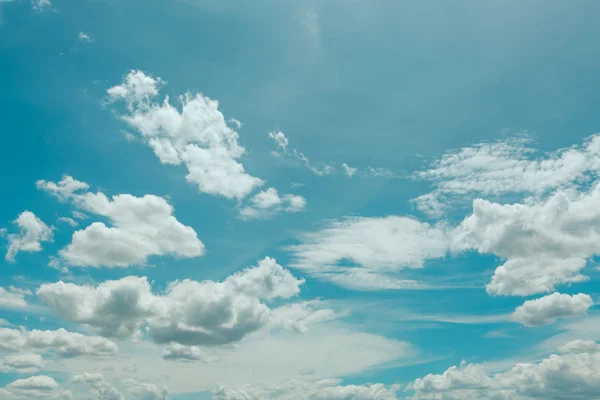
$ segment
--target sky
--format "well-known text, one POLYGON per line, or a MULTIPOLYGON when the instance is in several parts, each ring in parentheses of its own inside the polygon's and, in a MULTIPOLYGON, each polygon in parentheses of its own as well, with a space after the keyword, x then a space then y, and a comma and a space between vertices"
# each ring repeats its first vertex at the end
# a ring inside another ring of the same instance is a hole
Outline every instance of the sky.
POLYGON ((166 400, 471 400, 600 399, 600 287, 600 120, 596 105, 600 103, 598 1, 531 1, 263 0, 80 0, 0 0, 0 162, 3 194, 0 199, 0 389, 1 399, 166 400))

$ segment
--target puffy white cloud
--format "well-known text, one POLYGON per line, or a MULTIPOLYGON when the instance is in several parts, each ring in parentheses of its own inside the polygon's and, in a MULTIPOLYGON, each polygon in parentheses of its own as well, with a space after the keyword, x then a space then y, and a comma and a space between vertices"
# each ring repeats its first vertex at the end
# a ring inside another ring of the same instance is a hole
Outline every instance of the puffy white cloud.
POLYGON ((580 353, 582 354, 552 355, 538 363, 526 363, 518 364, 508 371, 488 376, 481 365, 462 363, 460 367, 451 367, 440 375, 430 374, 414 382, 407 388, 415 393, 409 398, 415 400, 455 400, 490 399, 504 400, 519 399, 591 399, 600 397, 600 354, 580 353))
POLYGON ((600 169, 600 135, 595 135, 589 138, 581 145, 562 149, 537 157, 538 151, 530 146, 531 138, 523 135, 491 143, 483 143, 446 153, 427 170, 416 174, 417 179, 431 180, 435 186, 434 191, 419 197, 414 200, 420 210, 434 216, 439 216, 443 213, 445 206, 460 198, 464 199, 469 196, 515 194, 528 193, 538 195, 560 188, 572 187, 592 176, 597 176, 600 169))
POLYGON ((163 353, 163 359, 167 360, 188 362, 195 361, 209 362, 213 362, 218 360, 218 358, 213 356, 208 356, 200 347, 196 346, 188 346, 182 345, 178 343, 170 343, 165 349, 163 353))
POLYGON ((0 328, 0 349, 7 351, 17 352, 22 351, 37 351, 52 352, 58 354, 59 356, 68 358, 80 356, 86 356, 103 357, 116 355, 118 351, 117 345, 113 342, 105 338, 93 336, 87 336, 77 333, 67 331, 62 328, 55 330, 35 330, 0 328))
POLYGON ((345 174, 350 177, 354 176, 357 173, 358 169, 350 166, 345 163, 343 163, 342 166, 345 174))
POLYGON ((83 384, 91 386, 90 392, 99 400, 125 400, 125 398, 121 392, 110 383, 105 380, 104 376, 100 373, 95 373, 83 372, 72 377, 70 381, 73 384, 83 384))
MULTIPOLYGON (((317 277, 341 284, 348 287, 352 286, 350 281, 352 276, 359 275, 368 279, 363 282, 363 288, 381 289, 390 274, 406 268, 422 268, 425 260, 444 257, 450 244, 448 229, 442 224, 431 225, 408 217, 390 216, 381 218, 370 218, 356 217, 332 222, 325 229, 301 236, 302 243, 288 248, 293 254, 291 266, 308 272, 317 277)), ((397 280, 392 277, 390 288, 416 286, 410 282, 397 280)))
POLYGON ((529 327, 535 327, 552 323, 559 318, 564 318, 582 316, 586 315, 588 310, 593 304, 593 300, 589 295, 580 293, 575 295, 561 294, 556 292, 538 299, 525 301, 523 305, 516 308, 511 318, 514 321, 529 327))
POLYGON ((25 308, 27 305, 25 298, 26 295, 31 295, 32 293, 28 290, 19 289, 13 286, 9 286, 8 290, 0 286, 0 308, 25 308))
POLYGON ((111 227, 102 222, 95 222, 83 229, 74 232, 71 243, 59 252, 60 257, 68 266, 115 267, 126 267, 130 265, 144 265, 150 256, 172 255, 184 258, 190 258, 202 255, 204 251, 204 245, 198 238, 194 229, 179 222, 173 214, 174 209, 164 198, 152 195, 138 197, 127 194, 116 195, 111 198, 100 192, 96 193, 84 192, 89 186, 66 175, 58 184, 45 181, 38 181, 38 187, 51 193, 63 200, 70 200, 78 207, 88 212, 109 219, 111 227))
POLYGON ((238 134, 230 127, 219 109, 219 103, 199 93, 195 95, 188 93, 180 97, 181 111, 171 104, 167 96, 162 103, 154 102, 164 81, 159 78, 154 78, 141 71, 131 71, 124 79, 122 83, 109 89, 108 94, 110 101, 124 100, 130 113, 121 117, 126 123, 139 132, 163 164, 185 164, 188 170, 187 180, 197 185, 201 192, 223 196, 230 199, 242 199, 254 189, 262 185, 263 181, 246 173, 242 164, 238 160, 246 151, 238 142, 238 134))
POLYGON ((272 312, 271 325, 295 331, 301 333, 306 333, 309 326, 318 323, 325 321, 329 321, 337 318, 338 316, 332 309, 326 308, 326 303, 317 300, 303 302, 290 304, 279 307, 272 312))
POLYGON ((272 217, 276 214, 282 212, 298 212, 303 210, 306 206, 306 200, 304 197, 296 195, 286 195, 280 197, 277 190, 272 187, 260 192, 250 199, 250 204, 240 209, 240 217, 243 219, 263 219, 272 217))
POLYGON ((3 360, 0 363, 0 371, 5 372, 33 373, 34 373, 45 366, 41 355, 32 353, 21 353, 19 354, 13 354, 5 356, 3 360))
POLYGON ((72 396, 70 390, 62 389, 60 386, 52 377, 41 375, 37 375, 23 379, 19 379, 12 382, 0 389, 0 398, 8 400, 19 400, 42 399, 71 399, 72 396))
POLYGON ((291 380, 276 384, 250 385, 238 388, 219 385, 212 391, 213 400, 242 400, 257 399, 290 400, 302 399, 319 400, 397 400, 396 393, 400 387, 396 385, 387 388, 381 384, 351 385, 341 385, 341 381, 337 379, 325 379, 317 381, 307 381, 291 380))
POLYGON ((558 347, 558 351, 561 353, 576 353, 574 354, 583 353, 600 353, 600 345, 594 341, 590 340, 586 340, 577 339, 568 342, 558 347))
POLYGON ((287 299, 297 295, 304 281, 297 279, 272 259, 267 257, 259 262, 256 267, 248 268, 229 277, 222 282, 186 280, 171 282, 163 295, 153 295, 150 285, 145 277, 127 277, 113 281, 105 281, 96 287, 62 282, 41 285, 37 292, 38 296, 62 318, 86 324, 96 328, 102 335, 122 337, 137 335, 142 324, 146 324, 151 338, 158 343, 174 342, 186 345, 220 345, 234 342, 266 325, 270 318, 271 310, 262 300, 287 299))
POLYGON ((30 211, 23 211, 13 223, 19 227, 20 231, 18 234, 8 234, 9 247, 5 259, 10 262, 14 262, 16 254, 22 251, 27 252, 37 252, 42 251, 41 242, 51 241, 53 238, 52 228, 48 226, 30 211))
POLYGON ((500 204, 480 199, 473 201, 473 213, 465 218, 454 233, 453 250, 460 251, 473 249, 481 253, 491 253, 507 261, 497 268, 491 281, 486 287, 488 293, 500 295, 527 295, 552 291, 557 284, 579 282, 588 279, 579 273, 586 264, 586 260, 600 252, 600 185, 594 185, 588 192, 580 193, 573 191, 559 191, 544 200, 530 199, 521 204, 500 204))
POLYGON ((121 384, 126 388, 124 389, 134 396, 139 397, 144 400, 169 400, 169 391, 167 387, 158 388, 155 384, 143 382, 140 382, 130 378, 125 379, 121 380, 121 384))

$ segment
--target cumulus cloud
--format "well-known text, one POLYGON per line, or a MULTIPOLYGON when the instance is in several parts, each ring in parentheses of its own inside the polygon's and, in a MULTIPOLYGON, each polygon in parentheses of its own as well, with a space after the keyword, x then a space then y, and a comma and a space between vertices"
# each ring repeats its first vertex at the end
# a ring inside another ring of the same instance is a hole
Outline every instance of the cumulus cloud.
POLYGON ((281 197, 276 189, 272 187, 260 192, 250 199, 249 204, 241 208, 239 212, 242 219, 263 219, 273 217, 275 214, 283 212, 298 212, 303 210, 306 206, 306 200, 304 197, 297 195, 285 195, 281 197))
POLYGON ((95 373, 83 372, 72 377, 70 381, 72 384, 79 385, 86 385, 90 387, 90 393, 100 400, 126 400, 123 394, 109 382, 105 380, 104 376, 100 373, 95 373))
POLYGON ((126 391, 132 395, 140 398, 144 400, 169 400, 169 391, 167 387, 158 388, 155 384, 143 382, 140 382, 130 378, 126 378, 121 380, 121 384, 124 386, 126 391))
POLYGON ((273 311, 270 325, 280 327, 286 329, 295 331, 299 333, 306 333, 311 325, 325 321, 329 321, 337 318, 339 316, 331 309, 327 308, 327 304, 317 300, 295 303, 279 307, 273 311))
POLYGON ((25 298, 26 295, 31 295, 32 293, 28 290, 24 290, 11 286, 7 289, 0 287, 0 308, 6 308, 10 309, 17 308, 25 308, 27 305, 25 298))
POLYGON ((185 280, 170 282, 164 294, 154 295, 146 277, 127 277, 113 281, 105 281, 96 287, 62 282, 41 285, 36 294, 62 318, 89 325, 105 336, 126 337, 138 334, 142 325, 146 324, 148 334, 157 343, 176 343, 193 346, 200 345, 221 345, 235 342, 266 325, 271 318, 271 310, 263 301, 278 299, 287 299, 297 295, 304 281, 296 278, 272 259, 268 257, 258 262, 255 267, 248 268, 229 277, 222 282, 185 280))
POLYGON ((600 135, 590 136, 582 145, 561 149, 541 156, 538 151, 531 147, 531 138, 525 134, 491 143, 483 143, 446 153, 428 169, 417 173, 415 178, 432 181, 435 188, 433 192, 420 196, 414 200, 418 209, 432 216, 441 216, 447 205, 457 200, 477 196, 515 194, 529 194, 540 195, 556 189, 573 187, 597 175, 600 170, 600 135))
POLYGON ((152 195, 138 197, 127 194, 119 194, 110 198, 101 192, 93 193, 86 191, 90 186, 85 183, 78 181, 67 175, 58 183, 37 181, 38 188, 49 192, 64 201, 69 200, 77 207, 85 211, 109 219, 111 227, 102 222, 95 222, 83 229, 74 232, 71 243, 59 252, 60 257, 68 266, 91 267, 122 267, 145 264, 150 256, 172 255, 177 257, 188 258, 200 256, 204 253, 204 245, 198 238, 194 229, 179 222, 173 214, 175 210, 164 198, 152 195))
POLYGON ((155 101, 163 82, 160 78, 154 78, 141 71, 130 71, 121 84, 108 89, 108 97, 110 102, 123 101, 127 104, 128 114, 122 116, 123 121, 138 132, 163 164, 179 165, 184 164, 188 170, 187 181, 196 184, 200 192, 241 200, 256 188, 264 184, 262 180, 248 174, 239 160, 246 151, 238 142, 239 135, 227 123, 225 118, 219 109, 219 103, 199 93, 195 94, 187 93, 179 98, 181 110, 171 104, 167 96, 162 103, 155 101))
POLYGON ((587 315, 587 311, 593 304, 593 300, 589 295, 581 293, 574 295, 554 293, 538 299, 525 301, 523 305, 516 308, 511 318, 514 321, 529 327, 535 327, 553 323, 559 318, 565 318, 583 316, 587 315))
POLYGON ((523 203, 511 204, 500 204, 480 199, 473 201, 473 213, 465 218, 454 233, 453 246, 454 251, 474 250, 486 254, 493 254, 507 261, 497 268, 491 281, 486 287, 488 293, 496 295, 528 295, 553 291, 557 284, 580 282, 587 280, 580 272, 586 264, 587 259, 600 253, 600 185, 596 184, 588 192, 558 191, 544 200, 530 199, 523 203))
POLYGON ((542 399, 592 399, 600 396, 600 353, 594 354, 582 353, 580 354, 552 355, 538 363, 526 363, 518 364, 508 371, 489 376, 481 365, 463 363, 458 367, 451 367, 440 375, 430 374, 413 382, 408 388, 414 394, 408 398, 415 400, 433 400, 502 399, 521 399, 525 400, 542 399))
POLYGON ((577 339, 568 342, 558 347, 558 352, 565 354, 576 353, 574 354, 585 353, 600 353, 600 345, 594 341, 590 340, 584 340, 577 339))
POLYGON ((51 399, 56 400, 61 399, 70 400, 72 396, 71 391, 61 388, 60 386, 52 377, 41 375, 20 379, 18 379, 8 384, 0 389, 0 398, 8 400, 19 400, 42 399, 51 399))
POLYGON ((42 12, 52 7, 52 4, 50 0, 31 0, 32 8, 38 12, 42 12))
POLYGON ((387 387, 381 384, 351 385, 341 385, 341 381, 337 379, 325 379, 316 381, 303 381, 295 380, 287 381, 275 384, 253 385, 249 385, 237 388, 219 385, 213 390, 212 395, 214 400, 234 400, 257 399, 287 400, 300 399, 323 400, 395 400, 399 386, 395 385, 387 387))
POLYGON ((398 280, 389 275, 405 268, 422 268, 426 260, 444 257, 447 253, 450 242, 447 228, 442 224, 431 225, 408 217, 390 216, 379 218, 354 217, 332 222, 322 230, 304 235, 300 239, 302 243, 287 247, 294 254, 290 266, 308 272, 314 276, 350 287, 352 277, 360 276, 368 279, 356 283, 364 289, 396 288, 414 286, 414 282, 398 280))
POLYGON ((78 40, 83 43, 90 43, 94 41, 95 40, 86 33, 82 31, 80 31, 78 35, 78 40))
POLYGON ((211 362, 218 361, 218 358, 213 356, 208 356, 200 347, 196 346, 188 346, 182 345, 178 343, 170 343, 164 350, 163 355, 163 359, 173 361, 194 362, 192 361, 211 362))
POLYGON ((10 262, 14 262, 16 255, 20 252, 38 252, 42 250, 41 242, 52 241, 53 237, 52 228, 48 226, 30 211, 23 211, 13 223, 19 227, 20 231, 18 234, 8 234, 9 247, 5 259, 10 262))
POLYGON ((32 373, 34 373, 45 366, 41 355, 32 353, 22 353, 18 354, 6 355, 3 360, 0 361, 0 371, 5 372, 32 373))
POLYGON ((35 351, 52 352, 62 357, 69 358, 81 356, 107 357, 116 355, 119 349, 115 343, 105 338, 94 336, 86 336, 79 333, 69 332, 62 328, 55 330, 35 330, 0 328, 0 349, 11 352, 25 351, 30 352, 35 351))

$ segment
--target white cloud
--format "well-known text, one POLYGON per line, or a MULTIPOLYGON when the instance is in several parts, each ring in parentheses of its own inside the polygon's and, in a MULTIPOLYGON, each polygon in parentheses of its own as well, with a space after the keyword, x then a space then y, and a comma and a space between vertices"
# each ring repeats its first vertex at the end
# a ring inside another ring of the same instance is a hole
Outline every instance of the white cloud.
POLYGON ((121 381, 121 384, 126 388, 124 389, 134 396, 139 397, 145 400, 169 400, 169 391, 167 387, 158 388, 157 386, 151 383, 141 382, 135 380, 130 378, 126 378, 121 381))
POLYGON ((588 192, 580 193, 573 191, 558 191, 545 200, 529 199, 522 204, 502 205, 477 198, 473 203, 473 213, 465 218, 454 233, 453 249, 457 251, 476 250, 480 253, 491 253, 507 261, 497 268, 491 281, 486 287, 488 293, 499 295, 528 295, 552 291, 559 284, 579 282, 588 279, 579 273, 586 264, 587 259, 600 253, 600 185, 595 185, 588 192))
POLYGON ((301 212, 306 206, 306 200, 304 197, 297 195, 286 195, 280 197, 277 190, 272 187, 260 192, 250 199, 249 204, 239 210, 240 218, 245 219, 264 219, 273 217, 275 214, 283 212, 301 212))
POLYGON ((414 282, 398 280, 389 275, 405 268, 422 268, 425 260, 445 257, 449 244, 448 230, 443 224, 432 225, 407 217, 389 216, 381 218, 372 218, 356 217, 332 222, 325 229, 305 235, 300 238, 303 243, 287 247, 294 254, 290 266, 307 272, 317 277, 341 284, 347 287, 351 285, 352 277, 366 278, 363 282, 356 282, 364 287, 383 288, 382 285, 392 288, 415 286, 414 282), (386 284, 387 276, 392 279, 386 284))
POLYGON ((39 351, 52 352, 62 357, 71 358, 69 357, 87 356, 102 357, 113 356, 117 354, 118 348, 115 343, 105 338, 93 336, 87 336, 77 333, 69 332, 62 328, 55 330, 35 330, 0 328, 0 349, 11 352, 26 351, 39 351))
POLYGON ((94 39, 84 32, 82 31, 80 31, 78 35, 78 40, 83 43, 90 43, 94 41, 94 39))
POLYGON ((10 309, 15 308, 23 308, 27 307, 27 303, 25 299, 25 295, 31 295, 32 293, 28 290, 19 289, 13 286, 9 286, 8 290, 0 286, 0 308, 6 308, 10 309))
POLYGON ((345 174, 350 177, 354 176, 357 173, 358 169, 350 166, 345 163, 343 163, 342 166, 345 174))
POLYGON ((417 173, 415 178, 432 181, 435 187, 434 192, 418 197, 414 201, 420 210, 433 216, 440 216, 447 205, 459 198, 464 200, 472 196, 514 194, 530 194, 539 195, 556 189, 573 187, 593 176, 597 176, 600 169, 600 135, 595 135, 589 138, 580 146, 573 146, 535 157, 540 152, 530 146, 531 138, 523 135, 491 143, 483 143, 444 154, 441 159, 433 163, 430 169, 417 173))
POLYGON ((61 258, 68 266, 115 267, 122 267, 145 264, 150 256, 171 255, 184 258, 200 257, 204 252, 204 245, 198 238, 193 228, 182 224, 173 216, 174 209, 164 198, 152 195, 137 197, 127 194, 120 194, 109 198, 103 193, 80 192, 90 186, 67 176, 57 184, 52 182, 38 181, 38 187, 51 193, 63 200, 69 199, 78 207, 86 211, 108 219, 112 226, 108 226, 101 222, 95 222, 83 229, 74 232, 71 243, 59 252, 61 258))
POLYGON ((587 311, 593 304, 593 300, 589 295, 580 293, 575 295, 555 293, 538 299, 525 301, 522 306, 517 307, 511 318, 514 321, 529 327, 535 327, 548 324, 555 322, 559 318, 565 318, 583 316, 587 315, 587 311))
POLYGON ((395 385, 388 388, 381 384, 351 385, 341 385, 341 379, 325 379, 317 381, 308 381, 292 380, 275 384, 249 385, 241 387, 227 387, 220 385, 212 392, 213 400, 236 400, 257 399, 290 400, 300 399, 323 400, 396 400, 396 393, 400 387, 395 385))
POLYGON ((279 307, 273 310, 270 325, 292 330, 301 333, 306 333, 311 325, 325 321, 329 321, 337 318, 338 316, 332 309, 326 308, 326 303, 317 300, 303 302, 290 304, 279 307))
POLYGON ((76 385, 81 384, 91 386, 90 392, 99 400, 125 400, 125 398, 121 392, 110 383, 105 380, 104 376, 100 373, 94 373, 84 372, 73 376, 70 380, 71 383, 76 385))
POLYGON ((67 217, 61 217, 57 219, 59 220, 57 221, 63 222, 68 224, 72 227, 76 227, 80 224, 78 222, 71 218, 67 217))
POLYGON ((38 375, 22 379, 18 379, 8 384, 2 388, 0 388, 0 398, 7 400, 19 400, 42 399, 71 399, 72 396, 70 391, 61 388, 59 384, 51 377, 42 375, 38 375))
POLYGON ((124 100, 130 113, 121 118, 139 132, 163 164, 185 164, 188 170, 187 180, 197 185, 201 192, 241 200, 253 190, 263 184, 262 180, 246 173, 243 166, 238 160, 245 153, 245 149, 238 143, 238 133, 228 126, 222 113, 218 110, 219 103, 201 94, 188 93, 180 97, 181 111, 171 105, 168 96, 162 103, 154 102, 164 81, 159 78, 154 78, 140 71, 131 71, 120 85, 108 89, 109 101, 124 100))
POLYGON ((38 12, 42 12, 46 10, 47 9, 51 8, 52 4, 50 0, 31 0, 32 8, 38 12))
POLYGON ((13 223, 17 225, 21 230, 18 234, 8 234, 9 247, 5 259, 10 262, 14 262, 16 255, 20 252, 37 252, 42 251, 41 242, 51 241, 53 238, 52 228, 48 226, 30 211, 23 211, 13 223))
POLYGON ((600 353, 600 345, 594 341, 590 340, 586 340, 576 339, 568 342, 558 347, 559 352, 564 354, 568 354, 593 353, 600 353))
POLYGON ((430 374, 412 383, 409 388, 415 394, 409 399, 416 400, 451 400, 492 399, 504 400, 515 399, 530 400, 537 399, 591 399, 600 397, 600 354, 580 353, 582 354, 552 355, 538 363, 520 363, 508 371, 488 376, 481 365, 463 363, 460 367, 451 367, 440 375, 430 374))
POLYGON ((218 359, 213 356, 208 356, 200 347, 196 346, 188 346, 182 345, 178 343, 170 343, 165 349, 163 353, 163 359, 167 360, 176 361, 190 362, 194 361, 209 362, 217 361, 218 359))
POLYGON ((102 335, 124 337, 136 335, 143 324, 147 324, 147 331, 151 338, 158 343, 174 342, 186 345, 221 345, 238 341, 248 334, 261 328, 269 322, 271 311, 264 302, 278 298, 287 299, 297 295, 304 281, 296 279, 273 259, 267 257, 259 262, 256 267, 248 268, 229 277, 222 282, 186 280, 171 282, 163 295, 154 295, 146 278, 129 276, 115 281, 105 281, 96 287, 60 282, 42 285, 35 293, 62 318, 95 327, 102 335))
POLYGON ((6 355, 1 362, 0 360, 0 371, 5 372, 32 373, 34 373, 45 366, 41 355, 32 353, 22 353, 18 354, 6 355))

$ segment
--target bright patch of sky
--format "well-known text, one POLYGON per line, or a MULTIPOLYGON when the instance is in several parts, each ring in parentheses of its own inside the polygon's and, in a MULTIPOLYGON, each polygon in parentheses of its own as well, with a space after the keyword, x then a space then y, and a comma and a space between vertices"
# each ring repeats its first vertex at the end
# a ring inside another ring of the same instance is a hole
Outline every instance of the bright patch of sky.
POLYGON ((0 214, 0 399, 183 400, 187 399, 360 400, 600 398, 600 315, 595 307, 600 297, 600 120, 596 108, 600 101, 597 1, 561 2, 464 0, 438 3, 383 0, 283 1, 182 0, 69 2, 64 0, 0 0, 0 112, 2 187, 0 214))

